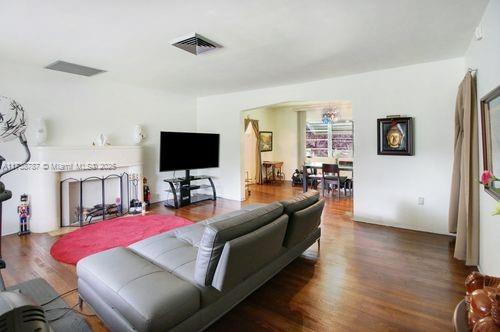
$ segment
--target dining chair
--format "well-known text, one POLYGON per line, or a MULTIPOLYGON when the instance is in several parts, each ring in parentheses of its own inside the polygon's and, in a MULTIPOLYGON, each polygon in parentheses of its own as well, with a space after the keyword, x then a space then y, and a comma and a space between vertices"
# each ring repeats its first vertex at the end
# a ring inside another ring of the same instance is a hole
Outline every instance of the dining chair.
POLYGON ((285 175, 283 171, 283 166, 284 162, 276 162, 274 166, 274 167, 276 171, 276 178, 279 180, 283 182, 285 179, 285 175))
POLYGON ((324 163, 322 166, 322 185, 323 197, 325 193, 325 189, 326 189, 328 185, 328 193, 330 190, 330 185, 336 186, 337 191, 337 196, 340 200, 340 191, 346 181, 346 177, 340 177, 340 170, 338 164, 328 164, 324 163))
MULTIPOLYGON (((311 168, 307 168, 306 170, 307 172, 307 177, 308 185, 315 189, 317 188, 318 183, 322 183, 323 179, 323 174, 318 174, 316 170, 316 169, 311 168)), ((306 175, 306 174, 304 174, 304 178, 306 175)))
POLYGON ((353 188, 353 179, 351 178, 347 178, 344 183, 343 186, 344 192, 344 196, 348 196, 347 195, 346 191, 348 190, 349 192, 349 196, 352 196, 353 188))

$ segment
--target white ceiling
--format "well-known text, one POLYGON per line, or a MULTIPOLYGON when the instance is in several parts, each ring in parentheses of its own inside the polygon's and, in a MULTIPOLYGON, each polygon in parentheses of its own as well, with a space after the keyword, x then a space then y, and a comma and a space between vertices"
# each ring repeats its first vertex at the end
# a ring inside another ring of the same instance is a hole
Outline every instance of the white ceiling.
POLYGON ((194 94, 198 96, 286 84, 442 59, 463 56, 488 0, 241 0, 43 0, 0 0, 0 60, 43 67, 59 59, 107 70, 105 74, 85 79, 94 80, 116 80, 176 92, 194 94), (224 46, 221 50, 195 56, 170 45, 170 40, 195 31, 224 46))

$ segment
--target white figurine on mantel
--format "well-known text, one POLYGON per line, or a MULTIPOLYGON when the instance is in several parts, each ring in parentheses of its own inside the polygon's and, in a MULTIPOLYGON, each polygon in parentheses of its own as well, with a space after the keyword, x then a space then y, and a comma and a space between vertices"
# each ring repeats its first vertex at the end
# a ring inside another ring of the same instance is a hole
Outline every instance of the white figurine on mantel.
POLYGON ((97 138, 97 146, 104 146, 109 145, 108 138, 107 136, 101 133, 97 138))

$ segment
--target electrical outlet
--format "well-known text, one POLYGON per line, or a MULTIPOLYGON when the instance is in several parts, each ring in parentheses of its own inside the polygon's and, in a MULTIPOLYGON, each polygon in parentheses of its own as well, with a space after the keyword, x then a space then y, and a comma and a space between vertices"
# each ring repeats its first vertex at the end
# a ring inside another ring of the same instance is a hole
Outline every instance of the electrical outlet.
POLYGON ((424 197, 418 197, 418 205, 424 205, 424 197))

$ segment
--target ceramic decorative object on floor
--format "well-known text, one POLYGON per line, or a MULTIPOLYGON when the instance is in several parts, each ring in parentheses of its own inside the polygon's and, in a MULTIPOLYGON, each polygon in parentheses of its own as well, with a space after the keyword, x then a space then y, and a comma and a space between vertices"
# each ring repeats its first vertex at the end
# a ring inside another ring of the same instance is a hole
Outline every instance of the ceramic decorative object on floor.
POLYGON ((192 221, 179 217, 171 215, 156 215, 126 217, 122 217, 100 222, 92 225, 85 226, 60 238, 51 248, 51 255, 57 260, 64 263, 75 264, 81 259, 92 254, 116 247, 129 245, 145 238, 179 227, 192 224, 192 221))
POLYGON ((465 282, 466 290, 465 300, 469 329, 475 332, 500 332, 500 278, 484 275, 475 271, 468 276, 465 282))

